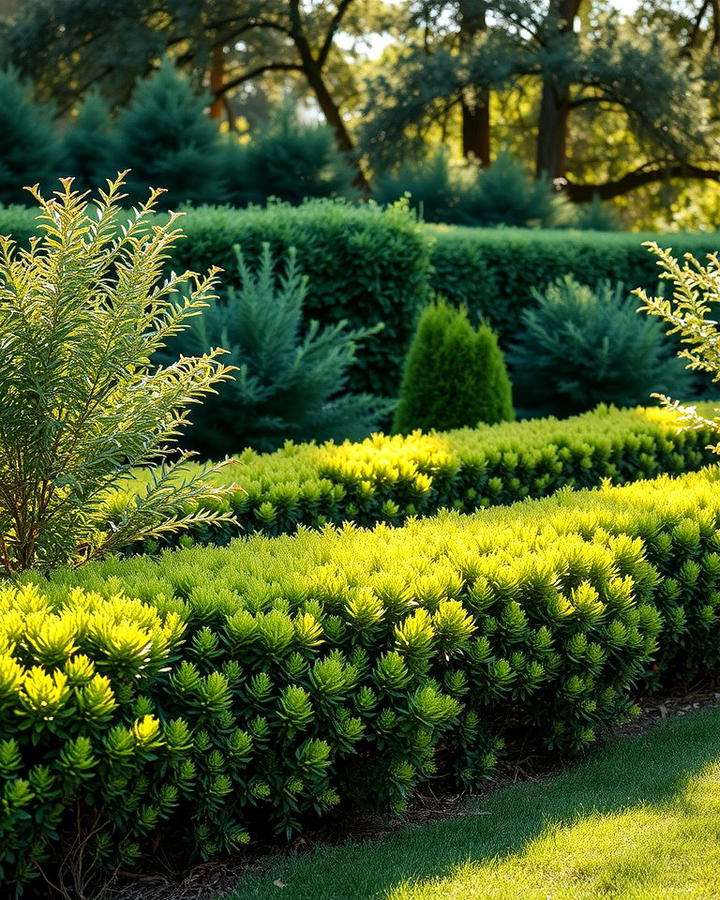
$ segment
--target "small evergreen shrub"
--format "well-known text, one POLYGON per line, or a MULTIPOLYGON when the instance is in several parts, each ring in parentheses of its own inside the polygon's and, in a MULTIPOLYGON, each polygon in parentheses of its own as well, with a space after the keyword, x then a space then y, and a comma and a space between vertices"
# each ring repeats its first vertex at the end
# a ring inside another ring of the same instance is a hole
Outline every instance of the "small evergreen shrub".
POLYGON ((209 859, 239 848, 255 836, 298 834, 308 822, 338 807, 399 812, 428 777, 440 774, 469 787, 492 772, 499 753, 542 752, 558 757, 585 749, 603 730, 632 716, 634 695, 659 682, 669 687, 717 670, 720 660, 720 473, 716 471, 561 496, 468 518, 454 514, 371 532, 351 527, 272 540, 260 537, 236 541, 227 549, 201 548, 123 561, 115 558, 45 580, 34 577, 0 589, 0 781, 3 791, 0 863, 5 888, 39 875, 68 886, 69 896, 99 896, 103 874, 145 858, 209 859))
POLYGON ((274 450, 288 440, 363 439, 392 411, 394 403, 368 394, 354 394, 347 391, 348 369, 355 361, 359 345, 377 329, 349 330, 343 322, 321 328, 315 320, 304 324, 303 308, 308 289, 308 278, 301 274, 294 249, 288 253, 284 269, 276 276, 277 264, 266 243, 255 274, 237 247, 238 288, 230 288, 225 302, 216 302, 194 320, 193 327, 171 342, 166 353, 208 353, 212 347, 222 345, 230 351, 226 361, 237 370, 193 415, 194 425, 188 432, 186 444, 206 456, 220 457, 250 446, 262 450, 274 450))
POLYGON ((216 125, 205 113, 206 98, 195 94, 187 78, 178 71, 170 59, 166 58, 158 70, 148 78, 138 82, 130 102, 117 119, 111 156, 129 170, 126 190, 132 202, 137 202, 145 196, 149 184, 167 191, 161 199, 163 207, 177 208, 182 202, 197 203, 215 202, 221 194, 221 160, 223 145, 216 125))
POLYGON ((317 320, 321 326, 333 326, 344 319, 352 330, 369 330, 383 322, 383 330, 370 335, 363 344, 362 355, 349 372, 350 391, 396 397, 402 363, 417 315, 427 300, 431 244, 412 213, 401 206, 384 211, 372 203, 361 207, 341 200, 312 200, 297 208, 283 203, 245 210, 205 208, 192 211, 183 219, 187 241, 178 246, 171 259, 173 267, 204 271, 208 264, 217 264, 230 274, 236 270, 235 244, 239 245, 247 259, 259 258, 266 242, 277 261, 294 246, 308 280, 308 291, 304 305, 306 318, 317 320))
POLYGON ((28 198, 24 186, 39 184, 45 189, 57 174, 60 153, 51 113, 47 108, 33 102, 26 87, 21 83, 14 69, 0 69, 0 204, 26 203, 28 198))
POLYGON ((405 162, 397 170, 378 174, 374 181, 373 198, 383 206, 388 206, 407 196, 411 206, 425 222, 446 223, 458 221, 458 208, 460 201, 456 173, 452 172, 446 152, 441 147, 429 159, 417 162, 405 162))
POLYGON ((478 226, 536 226, 552 224, 561 214, 561 204, 549 180, 532 178, 520 161, 506 153, 501 153, 489 168, 482 170, 463 193, 459 210, 458 224, 478 226))
POLYGON ((375 200, 387 205, 409 194, 411 204, 426 222, 474 226, 537 226, 564 222, 568 213, 548 181, 533 179, 520 162, 507 153, 501 153, 489 168, 483 170, 474 164, 452 165, 445 152, 439 150, 428 159, 417 162, 406 162, 395 171, 379 174, 374 192, 375 200))
POLYGON ((476 425, 480 422, 491 424, 514 419, 510 382, 496 337, 487 325, 472 327, 465 309, 453 309, 442 299, 429 306, 420 317, 416 332, 407 354, 400 390, 400 396, 394 422, 394 431, 405 433, 415 430, 445 430, 476 425))
POLYGON ((619 217, 612 209, 602 204, 597 193, 590 203, 580 205, 576 210, 571 222, 571 227, 582 230, 599 231, 615 231, 621 228, 619 217))
POLYGON ((270 197, 297 205, 307 198, 352 197, 357 193, 353 187, 354 174, 336 143, 332 130, 326 125, 305 125, 298 122, 292 109, 286 106, 265 126, 252 135, 247 143, 241 145, 234 139, 229 141, 226 150, 224 170, 225 187, 223 193, 224 201, 235 205, 264 204, 270 197))
POLYGON ((206 483, 207 469, 188 476, 182 461, 166 462, 170 449, 187 419, 187 405, 198 402, 229 373, 218 360, 219 349, 160 368, 150 366, 149 357, 204 307, 217 281, 187 273, 159 282, 168 250, 181 235, 172 218, 163 228, 148 223, 156 198, 155 192, 134 214, 118 237, 122 181, 112 183, 91 203, 73 189, 69 178, 49 201, 33 188, 40 209, 39 226, 43 236, 27 251, 18 252, 9 238, 0 238, 0 492, 0 572, 8 576, 35 566, 45 571, 67 562, 78 564, 147 537, 177 531, 201 521, 225 521, 229 514, 210 510, 184 511, 184 504, 221 499, 227 492, 206 483), (147 489, 134 497, 119 490, 136 466, 154 465, 147 489), (178 306, 174 301, 178 288, 191 282, 192 288, 178 306))
POLYGON ((524 311, 521 335, 510 356, 517 401, 520 406, 561 415, 581 412, 602 403, 630 406, 646 401, 652 393, 674 390, 680 393, 690 389, 691 381, 682 364, 674 357, 672 346, 656 323, 638 315, 632 302, 626 295, 621 284, 612 287, 609 282, 602 282, 594 289, 579 283, 569 275, 548 287, 543 294, 535 290, 536 308, 524 311))

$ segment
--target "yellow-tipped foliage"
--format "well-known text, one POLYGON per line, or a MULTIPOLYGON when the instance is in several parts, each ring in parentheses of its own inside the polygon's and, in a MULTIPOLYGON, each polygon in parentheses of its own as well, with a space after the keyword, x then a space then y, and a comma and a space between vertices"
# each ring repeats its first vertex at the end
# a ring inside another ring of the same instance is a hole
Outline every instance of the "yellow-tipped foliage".
POLYGON ((635 691, 717 668, 720 601, 720 472, 709 471, 557 496, 469 515, 446 513, 396 529, 383 524, 370 531, 353 525, 275 538, 258 535, 223 548, 196 547, 153 558, 111 559, 74 571, 64 569, 47 581, 26 580, 0 590, 0 794, 0 864, 4 881, 21 880, 68 857, 79 821, 84 858, 105 865, 127 865, 162 841, 169 850, 207 858, 237 847, 270 821, 279 834, 294 834, 307 819, 340 803, 400 811, 419 783, 439 769, 468 784, 485 777, 506 745, 510 753, 516 742, 563 754, 581 749, 606 727, 631 716, 635 691))

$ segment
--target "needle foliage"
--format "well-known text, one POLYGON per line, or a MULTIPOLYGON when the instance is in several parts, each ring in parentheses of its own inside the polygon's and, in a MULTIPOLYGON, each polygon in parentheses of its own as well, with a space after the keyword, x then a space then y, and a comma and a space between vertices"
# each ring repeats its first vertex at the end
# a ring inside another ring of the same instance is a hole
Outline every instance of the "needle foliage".
POLYGON ((92 200, 73 190, 71 178, 48 200, 35 187, 30 190, 40 206, 39 224, 43 234, 26 250, 18 250, 8 237, 0 238, 0 566, 5 575, 35 567, 45 570, 66 562, 77 564, 146 537, 180 529, 195 522, 228 519, 228 513, 194 510, 191 505, 228 492, 206 485, 207 468, 188 473, 185 456, 169 459, 173 443, 188 420, 188 405, 199 401, 229 374, 216 349, 159 368, 150 364, 152 354, 208 304, 217 280, 213 271, 204 279, 188 272, 161 280, 170 249, 181 235, 174 216, 161 227, 150 223, 158 191, 129 215, 120 207, 122 182, 120 177, 92 200), (136 466, 157 464, 145 492, 130 501, 118 488, 136 466), (179 286, 192 286, 178 301, 179 286))

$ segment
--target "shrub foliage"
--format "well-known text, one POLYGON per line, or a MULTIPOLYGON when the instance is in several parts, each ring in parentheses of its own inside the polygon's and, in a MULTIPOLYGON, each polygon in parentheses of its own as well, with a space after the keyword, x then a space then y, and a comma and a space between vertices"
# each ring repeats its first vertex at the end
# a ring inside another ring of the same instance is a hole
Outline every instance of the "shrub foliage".
POLYGON ((549 412, 571 414, 590 409, 601 402, 629 406, 646 401, 653 392, 674 390, 681 394, 690 391, 690 379, 682 364, 675 358, 672 346, 657 323, 639 315, 619 283, 614 288, 607 282, 602 282, 594 289, 566 276, 548 287, 544 293, 534 291, 538 306, 525 311, 518 341, 510 355, 518 405, 549 412))
POLYGON ((407 433, 416 429, 439 430, 474 426, 481 422, 493 424, 514 419, 510 382, 496 337, 487 324, 473 327, 464 308, 454 309, 441 299, 428 306, 421 316, 406 358, 394 426, 395 431, 407 433))
POLYGON ((67 880, 88 882, 84 865, 128 866, 146 853, 178 852, 182 859, 214 857, 270 829, 288 835, 337 804, 400 811, 419 784, 436 772, 472 785, 487 775, 504 745, 568 754, 586 746, 603 729, 631 716, 634 685, 659 678, 671 683, 717 667, 720 655, 716 638, 720 605, 720 474, 708 473, 558 497, 468 518, 450 514, 395 530, 382 526, 375 533, 353 528, 274 539, 258 537, 221 549, 202 548, 168 554, 158 561, 113 559, 39 583, 26 582, 0 591, 0 780, 3 792, 0 863, 5 884, 62 866, 67 880))
MULTIPOLYGON (((366 526, 381 522, 400 524, 409 516, 431 515, 443 507, 469 512, 526 498, 548 496, 563 487, 581 488, 595 486, 605 479, 619 484, 668 472, 680 473, 697 469, 713 459, 706 447, 713 434, 712 428, 678 432, 678 415, 657 408, 630 410, 602 409, 562 421, 550 418, 439 433, 386 436, 377 434, 360 443, 313 445, 290 445, 272 454, 258 454, 248 449, 213 478, 225 484, 236 482, 245 488, 210 508, 232 510, 237 521, 210 529, 193 529, 194 538, 204 542, 222 542, 239 533, 258 531, 271 534, 294 531, 299 524, 317 528, 327 523, 339 524, 349 520, 366 526)), ((129 488, 142 491, 149 479, 140 471, 129 488)))
POLYGON ((142 538, 202 521, 224 520, 229 515, 209 510, 181 513, 182 503, 220 498, 225 492, 207 485, 202 469, 186 480, 182 459, 154 469, 147 490, 133 499, 117 490, 134 468, 164 459, 186 420, 188 403, 197 402, 228 374, 216 349, 198 358, 185 358, 166 368, 151 368, 149 356, 205 306, 215 284, 215 277, 193 278, 193 288, 180 305, 173 301, 179 287, 191 280, 188 273, 159 284, 168 249, 181 236, 172 219, 164 228, 147 224, 157 195, 137 210, 118 238, 121 180, 114 182, 91 205, 66 179, 54 197, 45 200, 36 189, 43 237, 27 251, 18 251, 7 237, 0 239, 0 481, 0 569, 9 574, 34 566, 47 569, 70 560, 76 564, 142 538))
POLYGON ((355 362, 358 346, 378 329, 349 331, 344 322, 320 328, 317 322, 303 322, 303 308, 309 285, 301 273, 294 249, 289 252, 284 270, 279 275, 268 244, 264 245, 256 275, 236 247, 240 286, 229 290, 226 302, 216 302, 192 321, 194 325, 169 344, 166 354, 208 353, 212 347, 222 346, 230 350, 226 361, 237 370, 193 415, 193 423, 183 443, 206 456, 221 457, 248 446, 263 450, 274 450, 288 440, 362 439, 379 427, 381 421, 392 412, 393 403, 370 395, 347 393, 348 368, 355 362))

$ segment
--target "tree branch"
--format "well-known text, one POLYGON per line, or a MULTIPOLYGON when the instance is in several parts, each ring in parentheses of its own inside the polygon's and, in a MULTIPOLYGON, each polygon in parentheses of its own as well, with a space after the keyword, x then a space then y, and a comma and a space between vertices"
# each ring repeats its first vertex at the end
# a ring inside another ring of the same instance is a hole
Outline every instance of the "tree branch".
POLYGON ((619 179, 602 183, 588 184, 578 184, 567 180, 562 190, 573 203, 591 203, 595 196, 603 200, 608 200, 649 184, 671 178, 720 181, 720 169, 714 168, 707 169, 689 163, 669 162, 664 164, 654 164, 650 163, 624 175, 619 179))
POLYGON ((338 4, 336 12, 332 19, 327 31, 322 47, 317 58, 317 62, 320 68, 324 67, 326 61, 332 46, 335 35, 345 14, 353 0, 341 0, 338 4))
POLYGON ((271 71, 302 71, 302 67, 298 64, 292 63, 268 63, 256 67, 225 83, 217 90, 212 93, 215 98, 221 98, 230 91, 242 84, 253 79, 266 72, 271 71))

